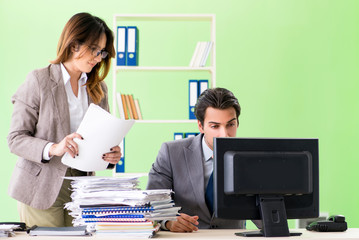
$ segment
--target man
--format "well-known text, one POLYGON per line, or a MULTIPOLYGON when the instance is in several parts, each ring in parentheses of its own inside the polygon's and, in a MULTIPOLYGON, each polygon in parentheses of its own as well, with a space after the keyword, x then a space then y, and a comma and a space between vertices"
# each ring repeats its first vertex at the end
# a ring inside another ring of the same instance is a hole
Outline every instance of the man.
POLYGON ((238 119, 241 109, 237 99, 229 90, 222 88, 215 88, 213 89, 208 89, 201 94, 195 106, 195 116, 197 117, 200 134, 193 138, 189 138, 163 143, 159 152, 157 158, 150 171, 147 189, 171 189, 175 192, 174 197, 175 204, 182 207, 181 214, 176 221, 162 221, 162 228, 168 230, 175 232, 189 232, 196 231, 200 228, 244 228, 245 221, 219 219, 214 217, 210 204, 206 204, 206 188, 213 170, 213 137, 235 137, 238 126, 238 119))

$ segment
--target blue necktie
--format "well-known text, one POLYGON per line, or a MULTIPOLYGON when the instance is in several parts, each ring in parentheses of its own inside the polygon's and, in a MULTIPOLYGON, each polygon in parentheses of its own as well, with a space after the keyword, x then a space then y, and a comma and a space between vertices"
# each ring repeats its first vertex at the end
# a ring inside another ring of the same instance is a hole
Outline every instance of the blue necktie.
POLYGON ((206 203, 211 215, 212 215, 213 211, 213 171, 212 174, 210 176, 207 186, 205 196, 206 203))

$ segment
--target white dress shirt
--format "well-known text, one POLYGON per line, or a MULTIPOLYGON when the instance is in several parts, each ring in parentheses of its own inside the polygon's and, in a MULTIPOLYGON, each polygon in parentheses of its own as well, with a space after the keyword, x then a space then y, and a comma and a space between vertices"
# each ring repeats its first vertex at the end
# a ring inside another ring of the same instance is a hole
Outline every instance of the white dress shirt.
POLYGON ((207 144, 205 140, 205 136, 203 136, 202 141, 202 148, 204 159, 203 158, 204 168, 204 190, 206 191, 209 179, 213 171, 213 151, 207 144))
MULTIPOLYGON (((68 104, 69 108, 70 122, 70 129, 71 133, 76 132, 88 108, 88 97, 86 88, 87 87, 83 85, 87 83, 87 77, 86 73, 82 73, 78 82, 78 96, 76 97, 72 89, 70 82, 70 76, 63 64, 61 62, 61 70, 67 96, 68 104)), ((49 148, 55 143, 49 142, 45 147, 43 153, 43 160, 50 160, 49 153, 49 148)))

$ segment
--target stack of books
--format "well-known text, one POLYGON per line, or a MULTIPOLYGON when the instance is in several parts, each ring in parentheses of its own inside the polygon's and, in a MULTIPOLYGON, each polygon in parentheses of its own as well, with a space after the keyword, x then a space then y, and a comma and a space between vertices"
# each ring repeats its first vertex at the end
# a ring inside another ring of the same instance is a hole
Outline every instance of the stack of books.
POLYGON ((116 98, 117 96, 117 103, 119 111, 120 117, 120 119, 129 119, 142 120, 142 116, 139 105, 138 99, 134 99, 133 95, 131 94, 123 94, 117 93, 116 98))
POLYGON ((138 177, 133 176, 131 177, 65 177, 71 179, 73 192, 71 196, 72 201, 64 206, 74 218, 73 222, 74 226, 81 226, 86 225, 89 231, 96 231, 96 235, 103 235, 108 236, 113 235, 127 237, 143 237, 147 238, 153 236, 159 229, 159 225, 157 221, 166 219, 175 220, 181 207, 175 207, 171 197, 172 191, 168 189, 158 190, 138 190, 138 177))
POLYGON ((189 65, 191 67, 203 67, 205 66, 210 52, 212 48, 213 42, 209 41, 205 42, 198 42, 196 46, 195 50, 189 65))

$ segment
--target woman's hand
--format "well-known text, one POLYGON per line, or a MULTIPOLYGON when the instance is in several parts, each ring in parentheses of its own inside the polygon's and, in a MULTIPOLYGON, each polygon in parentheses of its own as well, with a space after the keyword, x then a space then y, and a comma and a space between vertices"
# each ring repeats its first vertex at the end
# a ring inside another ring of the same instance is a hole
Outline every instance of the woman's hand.
POLYGON ((76 155, 78 155, 78 146, 74 139, 75 138, 83 139, 81 135, 77 133, 73 133, 69 135, 68 135, 60 142, 51 146, 49 150, 49 155, 50 157, 55 156, 61 156, 65 154, 65 152, 69 153, 71 156, 71 157, 75 158, 76 155))
POLYGON ((117 164, 120 160, 122 155, 121 152, 121 148, 118 146, 116 146, 112 148, 111 147, 110 152, 103 154, 102 158, 103 160, 108 162, 112 164, 117 164))

